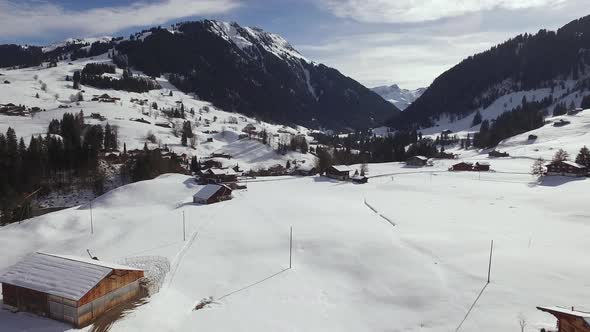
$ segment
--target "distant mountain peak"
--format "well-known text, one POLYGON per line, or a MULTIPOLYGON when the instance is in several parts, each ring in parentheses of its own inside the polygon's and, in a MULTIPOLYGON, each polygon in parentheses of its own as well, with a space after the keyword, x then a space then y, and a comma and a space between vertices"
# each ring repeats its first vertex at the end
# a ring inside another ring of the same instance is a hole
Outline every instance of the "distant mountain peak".
POLYGON ((404 89, 400 88, 398 84, 394 84, 387 86, 380 86, 370 89, 378 94, 383 98, 396 106, 401 110, 403 110, 409 106, 413 102, 423 94, 426 88, 419 88, 414 90, 404 89))

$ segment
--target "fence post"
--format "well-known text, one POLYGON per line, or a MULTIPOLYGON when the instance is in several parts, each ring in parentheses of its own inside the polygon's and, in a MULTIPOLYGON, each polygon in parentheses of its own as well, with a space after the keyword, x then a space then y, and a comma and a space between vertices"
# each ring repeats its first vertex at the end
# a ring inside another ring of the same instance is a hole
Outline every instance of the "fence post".
POLYGON ((491 240, 490 255, 489 260, 488 273, 488 277, 487 282, 489 285, 490 281, 491 269, 492 260, 493 244, 493 240, 491 240))
POLYGON ((290 232, 290 245, 289 262, 289 269, 293 268, 292 267, 292 232, 293 234, 292 230, 292 226, 291 225, 290 232))
POLYGON ((183 241, 186 241, 186 237, 185 222, 185 212, 183 209, 182 213, 183 219, 183 241))

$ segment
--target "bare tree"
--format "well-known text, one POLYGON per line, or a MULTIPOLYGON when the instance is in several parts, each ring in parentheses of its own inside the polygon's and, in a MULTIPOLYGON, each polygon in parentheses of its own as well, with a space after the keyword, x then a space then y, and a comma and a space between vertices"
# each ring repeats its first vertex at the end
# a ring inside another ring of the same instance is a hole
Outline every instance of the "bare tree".
POLYGON ((565 161, 569 159, 569 155, 568 152, 562 149, 559 149, 555 154, 553 158, 553 161, 556 162, 561 161, 565 161))
POLYGON ((539 177, 543 175, 544 173, 545 164, 545 160, 543 158, 539 157, 533 164, 532 166, 531 173, 533 176, 537 176, 539 177))
POLYGON ((521 332, 524 332, 527 324, 526 317, 522 314, 520 314, 518 319, 521 330, 521 332))

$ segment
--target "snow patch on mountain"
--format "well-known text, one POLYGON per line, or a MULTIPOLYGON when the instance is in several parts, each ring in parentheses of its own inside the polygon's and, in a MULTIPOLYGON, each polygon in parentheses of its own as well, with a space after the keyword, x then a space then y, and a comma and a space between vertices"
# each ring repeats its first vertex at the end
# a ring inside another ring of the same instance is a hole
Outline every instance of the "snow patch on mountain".
POLYGON ((229 42, 233 43, 239 48, 244 51, 257 45, 262 47, 267 51, 282 59, 288 60, 293 59, 302 60, 306 62, 311 63, 296 50, 282 37, 278 35, 264 31, 258 28, 252 27, 243 27, 234 22, 209 21, 213 24, 211 30, 229 42))
POLYGON ((111 41, 113 37, 107 36, 102 37, 80 38, 69 38, 64 41, 56 43, 43 47, 42 50, 45 53, 53 51, 58 48, 72 45, 81 44, 83 45, 86 44, 90 45, 95 42, 102 42, 107 43, 111 41))
POLYGON ((400 88, 397 84, 394 84, 390 86, 381 86, 370 89, 378 94, 386 100, 392 103, 396 106, 402 111, 408 107, 408 106, 422 95, 427 88, 420 88, 413 90, 404 89, 400 88))

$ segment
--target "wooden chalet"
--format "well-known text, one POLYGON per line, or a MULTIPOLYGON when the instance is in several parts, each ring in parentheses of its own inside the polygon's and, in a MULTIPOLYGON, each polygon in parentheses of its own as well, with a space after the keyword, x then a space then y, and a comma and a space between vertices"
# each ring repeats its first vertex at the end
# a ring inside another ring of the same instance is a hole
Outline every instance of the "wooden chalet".
POLYGON ((472 171, 473 169, 473 163, 467 162, 461 162, 451 166, 451 168, 449 168, 449 171, 472 171))
POLYGON ((499 158, 502 157, 509 157, 509 154, 505 152, 502 152, 495 150, 491 151, 488 154, 489 157, 499 158))
POLYGON ((230 200, 232 197, 232 189, 225 185, 212 184, 208 184, 193 196, 193 202, 201 204, 210 204, 227 200, 230 200))
POLYGON ((423 156, 412 156, 406 160, 406 164, 407 166, 420 167, 426 166, 428 159, 427 157, 423 156))
POLYGON ((326 175, 327 177, 339 180, 345 181, 350 179, 350 172, 352 171, 348 166, 342 165, 335 165, 337 166, 332 166, 327 169, 326 171, 326 175))
POLYGON ((28 256, 21 261, 6 270, 0 277, 4 305, 8 310, 30 312, 42 316, 69 323, 78 328, 86 326, 114 307, 137 299, 142 295, 140 281, 144 276, 144 272, 139 269, 81 257, 57 255, 38 252, 28 256))
POLYGON ((570 161, 555 161, 546 165, 547 169, 546 175, 550 175, 578 177, 582 177, 588 175, 588 170, 586 166, 578 164, 574 162, 570 161))
POLYGON ((238 174, 232 169, 211 168, 201 173, 200 177, 203 183, 209 183, 214 184, 221 183, 236 182, 238 174))
POLYGON ((490 164, 486 162, 476 162, 474 166, 473 167, 473 171, 481 171, 485 172, 490 171, 490 164))
POLYGON ((590 332, 590 313, 586 312, 576 311, 572 306, 571 310, 569 309, 558 307, 537 307, 537 309, 550 314, 557 318, 557 328, 556 332, 590 332))

